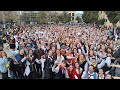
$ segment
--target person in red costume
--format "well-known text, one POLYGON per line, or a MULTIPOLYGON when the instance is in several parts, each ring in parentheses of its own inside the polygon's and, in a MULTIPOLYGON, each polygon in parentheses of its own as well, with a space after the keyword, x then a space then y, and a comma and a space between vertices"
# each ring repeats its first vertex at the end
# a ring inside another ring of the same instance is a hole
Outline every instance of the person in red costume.
POLYGON ((71 79, 75 79, 75 77, 76 73, 74 67, 73 68, 72 63, 67 69, 68 75, 70 80, 71 79))
POLYGON ((78 62, 75 62, 75 79, 81 79, 82 72, 83 70, 80 66, 78 62))

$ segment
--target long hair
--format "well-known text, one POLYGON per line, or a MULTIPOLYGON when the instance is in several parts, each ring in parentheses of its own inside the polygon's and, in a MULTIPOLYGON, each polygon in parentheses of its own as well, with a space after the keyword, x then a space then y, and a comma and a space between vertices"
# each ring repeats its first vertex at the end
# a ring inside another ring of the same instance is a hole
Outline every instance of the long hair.
POLYGON ((2 51, 0 51, 0 58, 2 58, 2 51))

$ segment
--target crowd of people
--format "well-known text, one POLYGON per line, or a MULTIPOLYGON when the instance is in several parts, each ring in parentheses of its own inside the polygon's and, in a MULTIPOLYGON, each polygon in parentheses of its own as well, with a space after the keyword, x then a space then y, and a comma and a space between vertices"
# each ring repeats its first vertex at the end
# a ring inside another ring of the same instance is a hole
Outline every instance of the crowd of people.
POLYGON ((61 25, 22 25, 19 27, 10 28, 6 30, 2 38, 3 40, 3 45, 0 46, 0 72, 2 75, 2 79, 120 79, 120 44, 119 33, 116 32, 117 30, 113 28, 109 27, 110 28, 104 27, 100 27, 93 25, 82 24, 72 25, 68 25, 65 24, 61 25), (12 57, 8 57, 4 50, 3 50, 5 42, 9 44, 9 47, 6 48, 11 55, 12 53, 12 57))

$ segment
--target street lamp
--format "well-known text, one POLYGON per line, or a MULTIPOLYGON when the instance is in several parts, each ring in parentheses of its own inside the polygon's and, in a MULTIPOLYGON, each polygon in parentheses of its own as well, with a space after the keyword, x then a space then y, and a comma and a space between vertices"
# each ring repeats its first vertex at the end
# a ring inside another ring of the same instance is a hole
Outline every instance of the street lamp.
POLYGON ((3 28, 7 27, 5 25, 5 23, 4 12, 2 11, 3 23, 3 28))
POLYGON ((51 24, 51 11, 49 12, 50 20, 50 26, 51 24))

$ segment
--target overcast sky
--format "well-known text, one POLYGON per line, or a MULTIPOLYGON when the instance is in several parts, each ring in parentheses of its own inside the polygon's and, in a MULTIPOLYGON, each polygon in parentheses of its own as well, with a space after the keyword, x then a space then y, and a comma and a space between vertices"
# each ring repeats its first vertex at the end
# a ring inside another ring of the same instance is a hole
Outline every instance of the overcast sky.
POLYGON ((76 13, 79 13, 83 14, 83 11, 76 11, 76 13))

